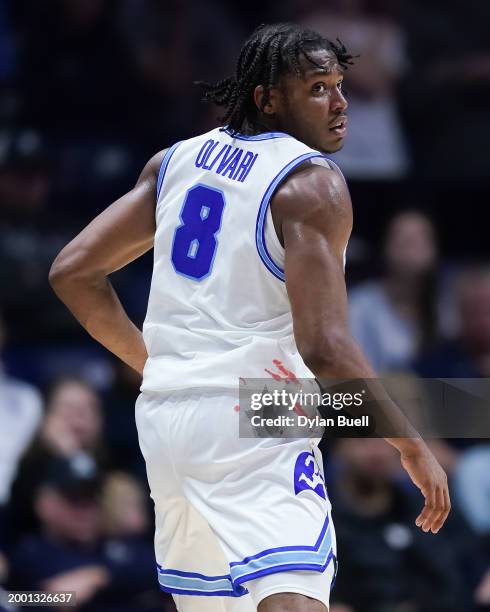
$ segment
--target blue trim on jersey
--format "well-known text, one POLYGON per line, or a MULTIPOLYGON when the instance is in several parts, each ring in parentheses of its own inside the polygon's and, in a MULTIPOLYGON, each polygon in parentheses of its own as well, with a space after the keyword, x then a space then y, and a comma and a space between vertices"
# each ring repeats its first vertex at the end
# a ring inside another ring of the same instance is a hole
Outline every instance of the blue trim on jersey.
POLYGON ((335 556, 332 549, 332 538, 328 514, 315 545, 311 546, 290 546, 267 549, 255 555, 244 558, 241 562, 230 562, 230 575, 207 576, 199 573, 168 569, 164 569, 158 564, 158 580, 161 589, 167 592, 187 595, 239 597, 248 593, 242 583, 267 575, 286 571, 305 570, 323 573, 335 556))
POLYGON ((187 572, 176 570, 164 570, 161 566, 157 565, 158 569, 158 580, 161 589, 167 592, 190 595, 219 596, 239 597, 249 593, 246 588, 238 585, 233 586, 230 575, 212 576, 207 576, 193 572, 187 572))
MULTIPOLYGON (((266 576, 275 573, 301 570, 310 571, 315 571, 320 573, 324 572, 334 557, 333 550, 330 550, 325 563, 321 566, 315 563, 289 563, 260 570, 258 570, 239 579, 238 584, 244 581, 248 581, 266 576)), ((333 579, 330 587, 330 591, 333 587, 333 579)))
POLYGON ((312 551, 316 551, 320 548, 330 523, 328 515, 327 515, 320 533, 315 544, 311 546, 298 545, 294 546, 278 547, 264 550, 254 555, 246 557, 241 561, 229 563, 231 567, 246 565, 252 561, 271 554, 279 552, 312 551))
POLYGON ((158 202, 163 182, 168 165, 173 154, 178 146, 183 141, 179 141, 170 147, 165 154, 162 160, 159 172, 157 184, 157 192, 156 201, 158 202))
POLYGON ((292 136, 286 133, 280 132, 264 132, 259 134, 253 135, 245 135, 240 133, 232 134, 231 129, 226 127, 221 130, 230 136, 235 139, 247 141, 259 141, 286 137, 291 138, 292 136))
POLYGON ((230 564, 232 581, 236 585, 257 577, 279 572, 300 569, 304 569, 321 572, 326 568, 332 557, 332 539, 328 515, 315 546, 294 546, 269 549, 251 557, 247 558, 240 562, 230 564))
POLYGON ((305 161, 318 157, 324 157, 324 155, 318 152, 310 152, 302 155, 294 159, 285 166, 273 180, 267 189, 262 199, 259 209, 256 225, 256 245, 260 256, 263 262, 270 272, 280 280, 285 281, 285 277, 284 270, 277 265, 273 260, 267 248, 265 240, 265 222, 267 210, 272 196, 280 183, 292 170, 305 161))
POLYGON ((240 597, 248 593, 248 591, 240 595, 227 591, 204 591, 188 589, 184 588, 180 589, 175 587, 171 587, 165 586, 159 583, 160 589, 166 593, 175 594, 189 595, 200 596, 215 596, 236 597, 240 597))
POLYGON ((344 183, 348 184, 343 173, 338 165, 333 160, 328 157, 324 155, 324 158, 328 161, 331 166, 331 170, 336 170, 339 175, 340 175, 344 182, 344 183))

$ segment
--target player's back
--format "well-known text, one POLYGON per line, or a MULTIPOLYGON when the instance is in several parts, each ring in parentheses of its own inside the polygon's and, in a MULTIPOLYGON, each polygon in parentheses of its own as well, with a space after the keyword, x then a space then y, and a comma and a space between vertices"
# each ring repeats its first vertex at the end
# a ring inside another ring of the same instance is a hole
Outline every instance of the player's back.
POLYGON ((200 387, 237 387, 239 377, 265 377, 276 359, 299 376, 312 376, 297 351, 293 336, 292 317, 284 281, 284 251, 274 230, 269 204, 277 187, 292 170, 308 159, 323 160, 324 156, 286 134, 266 133, 250 137, 239 135, 232 137, 228 131, 219 128, 177 144, 169 149, 162 163, 157 188, 156 229, 154 253, 154 268, 144 336, 149 356, 145 369, 142 390, 151 392, 200 387))

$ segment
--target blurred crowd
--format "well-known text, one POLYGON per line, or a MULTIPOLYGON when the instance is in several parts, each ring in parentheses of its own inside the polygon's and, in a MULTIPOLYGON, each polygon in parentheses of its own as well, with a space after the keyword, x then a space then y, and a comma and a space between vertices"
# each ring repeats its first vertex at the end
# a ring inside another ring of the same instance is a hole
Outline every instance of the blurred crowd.
MULTIPOLYGON (((152 541, 152 511, 134 423, 134 403, 140 383, 139 377, 92 342, 52 294, 47 282, 49 266, 59 250, 85 223, 133 185, 146 160, 160 149, 215 126, 219 111, 202 104, 192 82, 199 79, 219 79, 232 72, 241 41, 261 22, 291 20, 341 40, 358 59, 345 75, 351 129, 345 148, 333 157, 345 172, 352 192, 356 225, 348 252, 347 272, 353 333, 379 374, 402 373, 409 376, 471 378, 490 377, 490 274, 484 208, 490 192, 487 146, 490 139, 490 3, 483 0, 250 0, 246 5, 214 0, 0 0, 0 588, 26 590, 77 590, 79 610, 90 612, 174 610, 171 599, 158 590, 152 541)), ((393 449, 379 440, 342 440, 325 448, 327 479, 338 534, 340 567, 331 612, 468 612, 490 609, 490 443, 483 439, 433 440, 433 449, 449 474, 454 509, 447 525, 437 536, 423 534, 413 525, 422 501, 404 477, 393 449)), ((114 285, 131 317, 140 325, 145 314, 152 264, 151 253, 113 276, 114 285)), ((8 609, 0 589, 0 609, 8 609)))

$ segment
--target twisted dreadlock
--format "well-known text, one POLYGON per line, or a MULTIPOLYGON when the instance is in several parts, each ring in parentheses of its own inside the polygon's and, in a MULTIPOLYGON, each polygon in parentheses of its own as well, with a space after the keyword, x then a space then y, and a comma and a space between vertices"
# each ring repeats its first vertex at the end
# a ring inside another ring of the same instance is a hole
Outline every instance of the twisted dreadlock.
POLYGON ((289 23, 281 23, 270 25, 260 25, 245 43, 241 50, 237 61, 235 75, 213 84, 202 81, 195 82, 203 89, 203 99, 225 108, 225 114, 219 119, 223 124, 227 124, 232 133, 242 132, 245 126, 254 129, 257 123, 258 112, 252 95, 257 85, 262 85, 264 89, 261 110, 266 106, 270 96, 270 89, 277 85, 281 76, 292 72, 301 77, 303 71, 300 61, 301 57, 305 58, 310 64, 322 68, 310 55, 312 50, 325 49, 334 54, 339 65, 344 68, 353 63, 353 59, 339 39, 335 42, 330 41, 313 31, 289 23))

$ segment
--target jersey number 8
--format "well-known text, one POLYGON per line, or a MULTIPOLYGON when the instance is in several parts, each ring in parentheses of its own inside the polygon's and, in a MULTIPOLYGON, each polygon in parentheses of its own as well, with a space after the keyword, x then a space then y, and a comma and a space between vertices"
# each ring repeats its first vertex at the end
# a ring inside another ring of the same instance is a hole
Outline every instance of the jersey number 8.
POLYGON ((197 185, 187 192, 180 215, 181 224, 176 230, 174 235, 171 258, 174 268, 178 274, 200 281, 209 275, 212 267, 217 247, 217 235, 221 227, 221 222, 225 204, 224 194, 219 190, 202 185, 197 185))

